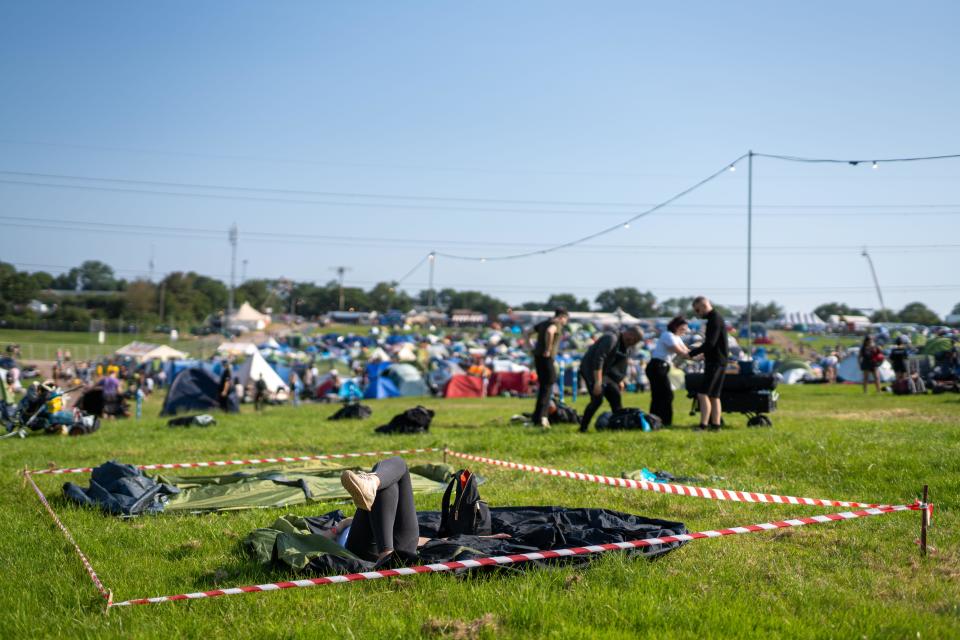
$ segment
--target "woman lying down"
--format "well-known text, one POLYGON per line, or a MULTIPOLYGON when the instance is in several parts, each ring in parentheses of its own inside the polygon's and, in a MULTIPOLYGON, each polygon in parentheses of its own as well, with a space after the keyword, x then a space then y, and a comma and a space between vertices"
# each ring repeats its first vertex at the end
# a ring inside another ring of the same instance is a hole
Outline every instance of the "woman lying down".
MULTIPOLYGON (((347 470, 342 473, 341 482, 358 508, 351 519, 338 510, 319 517, 305 518, 285 516, 268 529, 258 529, 244 540, 244 546, 264 563, 324 574, 365 571, 377 568, 388 568, 635 540, 687 533, 682 523, 651 519, 604 509, 570 508, 547 506, 489 508, 489 529, 464 533, 450 533, 465 527, 449 526, 450 520, 463 504, 453 499, 441 538, 441 512, 417 512, 406 462, 397 456, 378 461, 369 472, 347 470)), ((681 544, 671 543, 638 549, 632 552, 648 557, 660 556, 681 544)), ((452 484, 470 475, 462 472, 457 474, 452 484)), ((585 561, 584 556, 565 559, 585 561)))

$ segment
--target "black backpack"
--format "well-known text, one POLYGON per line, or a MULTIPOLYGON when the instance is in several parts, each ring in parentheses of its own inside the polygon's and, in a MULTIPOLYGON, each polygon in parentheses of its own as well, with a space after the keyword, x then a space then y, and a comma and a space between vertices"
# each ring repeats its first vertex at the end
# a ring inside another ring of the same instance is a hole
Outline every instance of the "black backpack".
POLYGON ((357 419, 364 419, 370 417, 373 412, 369 406, 356 403, 351 403, 343 406, 335 413, 328 418, 328 420, 357 419))
POLYGON ((375 429, 376 433, 423 433, 428 432, 430 423, 435 414, 434 411, 418 405, 417 407, 405 411, 393 417, 390 422, 375 429))
POLYGON ((439 528, 439 537, 447 537, 459 535, 490 535, 492 531, 491 516, 487 503, 480 498, 477 479, 468 469, 463 469, 454 474, 443 495, 441 509, 441 520, 439 528), (451 495, 455 490, 453 504, 450 503, 451 495))
POLYGON ((599 417, 596 426, 598 430, 659 430, 662 426, 662 422, 659 417, 651 414, 646 414, 642 410, 634 408, 626 408, 613 413, 606 413, 599 417), (645 423, 647 428, 644 428, 645 423))

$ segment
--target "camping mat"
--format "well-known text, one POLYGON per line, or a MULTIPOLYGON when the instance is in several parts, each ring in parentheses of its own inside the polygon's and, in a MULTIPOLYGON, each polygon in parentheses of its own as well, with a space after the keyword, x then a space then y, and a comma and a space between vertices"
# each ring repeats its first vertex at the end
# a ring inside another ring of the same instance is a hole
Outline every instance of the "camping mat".
MULTIPOLYGON (((169 497, 164 510, 168 512, 204 512, 292 506, 314 502, 348 500, 350 496, 339 482, 342 469, 353 468, 332 464, 289 470, 285 469, 240 471, 223 475, 177 476, 162 474, 153 477, 159 482, 176 486, 181 492, 169 497)), ((448 465, 437 464, 414 465, 409 469, 414 493, 437 492, 443 490, 454 469, 448 465)))
MULTIPOLYGON (((440 512, 417 512, 420 535, 432 539, 418 549, 417 557, 404 558, 407 564, 424 564, 466 560, 571 547, 578 547, 684 534, 688 531, 682 523, 660 520, 604 509, 535 506, 490 508, 492 533, 508 534, 507 538, 461 535, 439 539, 440 512)), ((258 564, 282 570, 320 574, 361 572, 373 569, 374 563, 364 561, 330 539, 328 531, 346 517, 342 511, 335 511, 318 517, 283 516, 268 527, 255 530, 244 539, 242 546, 258 564)), ((633 552, 648 557, 661 556, 685 543, 671 542, 643 548, 633 552)), ((565 559, 569 562, 587 562, 591 558, 585 556, 565 559)))

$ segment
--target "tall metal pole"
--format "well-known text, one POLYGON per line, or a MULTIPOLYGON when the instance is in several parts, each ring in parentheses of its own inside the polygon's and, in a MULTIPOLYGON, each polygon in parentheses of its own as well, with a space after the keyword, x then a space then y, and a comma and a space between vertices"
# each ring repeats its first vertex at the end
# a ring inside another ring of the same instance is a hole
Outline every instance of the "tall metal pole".
POLYGON ((246 275, 247 271, 248 259, 243 259, 241 263, 241 285, 246 282, 246 275))
POLYGON ((862 256, 866 258, 868 262, 880 304, 880 313, 884 319, 887 319, 887 313, 878 279, 872 259, 865 246, 862 251, 862 256))
POLYGON ((432 251, 429 256, 429 268, 428 301, 428 308, 432 308, 434 305, 435 296, 434 287, 434 275, 436 256, 432 251))
POLYGON ((752 198, 753 158, 754 154, 751 149, 748 153, 748 188, 747 211, 747 224, 748 228, 747 241, 747 309, 746 313, 747 323, 747 353, 752 356, 752 198))
POLYGON ((231 247, 231 262, 230 285, 228 300, 228 307, 227 322, 229 322, 233 314, 235 300, 234 299, 235 292, 236 262, 236 255, 238 235, 238 228, 234 222, 230 228, 228 236, 231 247))

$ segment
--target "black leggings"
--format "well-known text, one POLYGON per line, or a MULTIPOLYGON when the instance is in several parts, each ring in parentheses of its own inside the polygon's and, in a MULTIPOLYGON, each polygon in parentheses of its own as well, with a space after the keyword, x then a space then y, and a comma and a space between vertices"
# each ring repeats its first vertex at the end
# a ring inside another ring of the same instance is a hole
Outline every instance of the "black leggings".
POLYGON ((660 359, 652 359, 646 367, 645 372, 650 384, 651 394, 650 413, 660 418, 664 426, 672 425, 674 395, 669 378, 670 364, 660 359))
POLYGON ((391 549, 412 555, 416 554, 419 537, 419 529, 410 476, 405 461, 397 456, 377 462, 372 471, 380 480, 380 487, 370 511, 357 509, 346 542, 346 548, 364 560, 375 561, 384 551, 391 549))
POLYGON ((602 383, 601 395, 594 395, 594 382, 592 377, 585 376, 581 370, 581 376, 586 384, 590 398, 589 402, 582 417, 580 431, 587 431, 594 416, 605 398, 614 412, 619 412, 622 408, 622 400, 618 384, 607 382, 602 383))
POLYGON ((537 356, 535 358, 535 367, 538 378, 538 392, 535 410, 532 416, 532 420, 535 425, 539 425, 542 418, 548 414, 552 391, 553 386, 557 379, 554 362, 552 358, 537 356))

